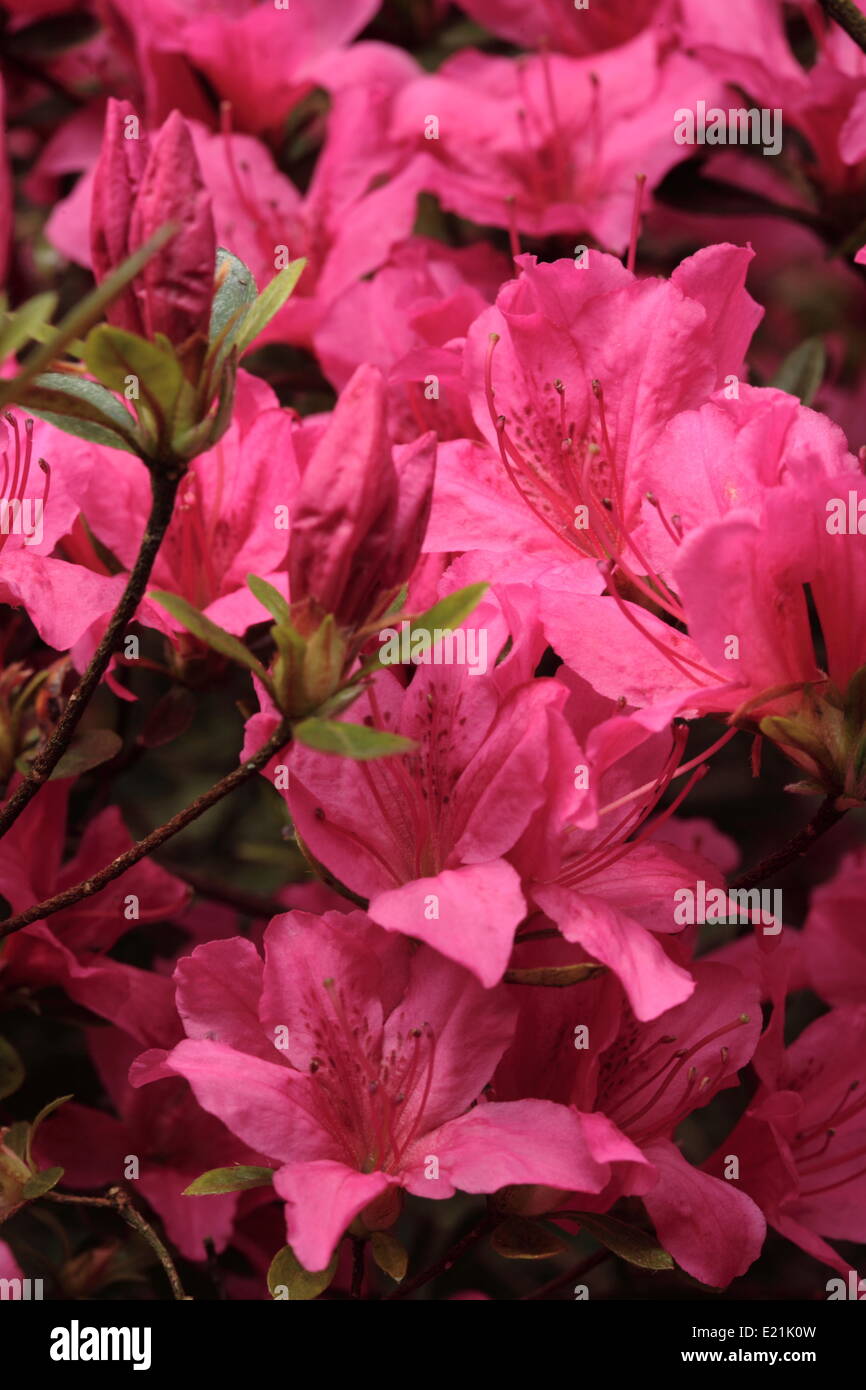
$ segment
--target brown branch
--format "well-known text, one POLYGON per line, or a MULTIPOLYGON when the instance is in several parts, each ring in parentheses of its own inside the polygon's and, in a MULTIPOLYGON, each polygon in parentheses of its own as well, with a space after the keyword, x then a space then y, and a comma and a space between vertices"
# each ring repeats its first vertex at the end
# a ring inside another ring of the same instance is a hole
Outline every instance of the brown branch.
POLYGON ((825 14, 847 32, 851 39, 866 53, 866 17, 851 0, 819 0, 825 14))
POLYGON ((292 738, 289 720, 283 720, 266 744, 248 761, 242 764, 167 822, 136 843, 128 850, 89 878, 0 923, 0 940, 17 930, 65 909, 97 893, 110 882, 119 877, 135 864, 161 846, 259 771, 292 738))
POLYGON ((558 1275, 540 1288, 529 1294, 525 1295, 521 1301, 533 1301, 543 1299, 552 1293, 576 1280, 580 1280, 586 1274, 610 1257, 611 1252, 607 1249, 600 1249, 577 1265, 568 1269, 565 1273, 558 1275))
POLYGON ((152 472, 152 506, 138 553, 123 594, 89 664, 71 695, 50 739, 34 761, 27 775, 0 810, 0 839, 8 831, 50 776, 67 750, 77 727, 117 648, 121 645, 126 627, 135 614, 149 581, 155 559, 171 519, 181 471, 152 472))
POLYGON ((830 829, 842 819, 844 812, 836 809, 834 797, 827 797, 809 824, 794 836, 788 844, 775 851, 752 869, 742 874, 729 885, 729 889, 749 889, 771 877, 796 859, 809 851, 817 839, 830 829))
POLYGON ((191 887, 196 894, 210 901, 222 904, 252 918, 270 918, 289 911, 287 904, 272 896, 261 895, 227 883, 210 881, 207 875, 166 861, 164 867, 191 887))
POLYGON ((387 1295, 384 1301, 390 1301, 402 1299, 443 1273, 447 1272, 461 1258, 463 1254, 491 1231, 502 1218, 495 1214, 488 1214, 462 1238, 455 1243, 443 1257, 393 1292, 387 1295))
POLYGON ((186 1301, 189 1297, 185 1293, 170 1253, 155 1231, 132 1203, 130 1196, 122 1187, 112 1187, 105 1197, 91 1197, 51 1192, 44 1194, 45 1199, 58 1203, 90 1206, 113 1210, 135 1231, 145 1239, 154 1251, 165 1271, 175 1299, 186 1301))

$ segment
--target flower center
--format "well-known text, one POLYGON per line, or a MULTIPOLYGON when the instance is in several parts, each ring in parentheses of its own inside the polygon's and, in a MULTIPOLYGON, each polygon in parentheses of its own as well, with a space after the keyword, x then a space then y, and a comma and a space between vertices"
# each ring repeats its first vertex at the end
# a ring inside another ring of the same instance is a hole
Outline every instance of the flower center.
POLYGON ((437 1041, 429 1024, 409 1028, 405 1033, 398 1033, 385 1053, 381 1032, 375 1036, 366 1017, 352 1009, 333 980, 324 981, 326 1001, 312 1032, 316 1051, 310 1063, 315 1117, 337 1144, 348 1162, 363 1172, 396 1171, 406 1151, 421 1128, 432 1082, 437 1041))

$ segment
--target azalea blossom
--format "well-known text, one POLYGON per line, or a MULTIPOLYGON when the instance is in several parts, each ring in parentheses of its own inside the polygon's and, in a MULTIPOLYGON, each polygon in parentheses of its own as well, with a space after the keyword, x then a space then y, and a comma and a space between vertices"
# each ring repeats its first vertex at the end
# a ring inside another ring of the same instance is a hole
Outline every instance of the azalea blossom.
POLYGON ((277 1163, 273 1184, 286 1205, 287 1235, 307 1269, 323 1269, 343 1231, 360 1215, 373 1228, 390 1225, 399 1212, 399 1189, 441 1200, 456 1191, 494 1191, 510 1183, 538 1182, 601 1191, 617 1162, 641 1163, 633 1147, 618 1140, 605 1121, 544 1100, 484 1104, 482 1092, 511 1036, 515 1012, 501 992, 484 992, 469 974, 425 946, 416 954, 403 937, 389 937, 361 914, 328 914, 322 919, 295 912, 273 920, 266 933, 264 962, 250 944, 239 940, 200 947, 178 969, 178 1006, 189 1036, 166 1054, 148 1052, 135 1063, 131 1078, 138 1085, 169 1075, 184 1076, 204 1109, 218 1116, 235 1135, 277 1163))

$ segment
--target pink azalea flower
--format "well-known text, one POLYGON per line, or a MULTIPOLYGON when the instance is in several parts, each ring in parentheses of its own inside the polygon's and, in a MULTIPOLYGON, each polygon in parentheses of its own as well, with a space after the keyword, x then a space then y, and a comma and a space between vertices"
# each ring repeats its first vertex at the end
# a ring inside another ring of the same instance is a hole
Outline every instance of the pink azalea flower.
MULTIPOLYGON (((144 860, 100 893, 55 915, 50 922, 36 922, 6 939, 0 958, 0 988, 6 991, 60 986, 72 999, 134 1034, 142 1044, 151 1045, 174 1037, 177 1025, 167 981, 154 974, 110 958, 106 953, 132 925, 167 919, 182 909, 190 896, 187 886, 151 860, 144 860)), ((131 839, 116 807, 108 807, 89 822, 75 856, 62 863, 69 782, 49 782, 0 842, 0 891, 16 913, 84 879, 130 847, 131 839)))
MULTIPOLYGON (((721 889, 724 876, 704 855, 667 841, 675 804, 653 820, 653 812, 678 773, 686 736, 685 727, 653 734, 632 718, 615 712, 609 701, 599 700, 585 683, 565 672, 558 675, 571 693, 565 712, 573 737, 562 741, 549 775, 548 796, 510 858, 521 870, 528 898, 558 926, 566 940, 580 943, 592 959, 602 962, 619 977, 635 1016, 643 1023, 690 997, 694 987, 691 975, 665 945, 671 934, 683 931, 675 916, 676 891, 702 882, 721 889), (576 786, 586 787, 576 811, 568 806, 568 792, 576 786)), ((680 786, 679 803, 700 773, 700 768, 680 786)))
POLYGON ((557 681, 527 679, 526 656, 519 652, 497 666, 495 660, 509 633, 501 615, 478 610, 468 622, 485 634, 490 669, 484 674, 465 665, 420 665, 407 688, 391 670, 384 670, 349 713, 352 721, 364 720, 417 741, 417 751, 397 759, 363 763, 335 759, 297 745, 291 753, 287 801, 297 830, 306 847, 348 888, 368 899, 370 916, 384 928, 419 938, 472 971, 485 986, 496 984, 507 966, 515 930, 528 911, 519 875, 507 857, 554 788, 564 816, 581 797, 558 787, 553 770, 569 735, 562 714, 567 693, 557 681))
POLYGON ((418 559, 429 512, 435 463, 435 438, 430 432, 392 452, 386 432, 386 397, 383 376, 374 366, 359 366, 341 395, 330 421, 304 470, 293 514, 289 550, 289 587, 293 604, 307 604, 311 624, 325 614, 333 614, 341 627, 358 627, 377 618, 410 575, 418 559))
POLYGON ((116 1115, 71 1101, 63 1105, 38 1131, 36 1151, 40 1165, 64 1167, 63 1187, 86 1191, 128 1181, 131 1192, 140 1194, 160 1216, 169 1239, 188 1260, 204 1260, 206 1239, 212 1240, 216 1251, 224 1250, 231 1238, 240 1195, 232 1193, 193 1198, 183 1196, 184 1188, 208 1169, 260 1162, 257 1155, 240 1143, 221 1123, 198 1105, 185 1082, 173 1077, 137 1091, 128 1081, 129 1066, 140 1052, 140 1041, 117 1028, 89 1029, 88 1046, 94 1065, 116 1115), (130 1177, 130 1159, 137 1160, 137 1171, 130 1177))
POLYGON ((477 427, 490 445, 490 457, 474 460, 468 498, 466 445, 443 449, 427 549, 509 548, 520 516, 530 549, 558 564, 573 562, 583 592, 598 591, 597 563, 613 553, 642 575, 640 556, 627 552, 626 539, 639 520, 646 462, 668 423, 682 411, 699 408, 730 374, 743 375, 743 356, 761 313, 743 286, 751 252, 728 245, 706 248, 679 265, 669 280, 638 280, 614 258, 592 251, 589 269, 579 270, 570 259, 537 265, 532 257, 520 257, 521 277, 503 286, 495 307, 480 315, 468 334, 465 368, 477 427))
MULTIPOLYGON (((687 634, 619 595, 612 584, 606 597, 574 600, 571 582, 551 577, 539 604, 548 634, 561 653, 598 691, 640 706, 654 706, 649 720, 659 728, 677 711, 717 710, 758 720, 769 715, 795 715, 807 723, 797 727, 766 729, 806 772, 811 790, 828 787, 857 801, 862 794, 855 745, 812 726, 810 687, 819 699, 841 700, 866 656, 866 616, 851 577, 864 543, 857 527, 864 494, 854 471, 827 477, 825 445, 849 459, 838 436, 823 425, 801 437, 796 466, 781 452, 777 456, 784 486, 767 487, 760 502, 751 480, 743 489, 742 504, 686 534, 670 535, 673 562, 667 578, 656 573, 657 592, 668 616, 687 629, 687 634), (814 646, 804 585, 808 585, 821 625, 826 652, 819 655, 814 646), (848 595, 844 613, 837 604, 839 591, 848 595)), ((691 488, 682 491, 688 507, 691 488)))
POLYGON ((251 131, 277 128, 297 102, 315 85, 335 54, 367 24, 379 7, 379 0, 340 0, 340 4, 323 6, 315 0, 292 0, 291 10, 252 0, 224 0, 208 5, 205 12, 183 0, 160 0, 146 11, 153 48, 183 55, 193 67, 201 71, 221 97, 230 101, 240 123, 251 131))
POLYGON ((560 52, 580 55, 613 47, 630 39, 648 24, 662 19, 670 7, 665 0, 605 0, 605 5, 589 5, 579 11, 572 0, 542 0, 538 6, 529 7, 520 0, 460 0, 461 8, 487 29, 523 47, 534 48, 545 46, 560 52))
POLYGON ((300 1261, 309 1269, 324 1268, 345 1229, 366 1210, 370 1221, 387 1226, 397 1217, 399 1188, 421 1196, 446 1199, 456 1191, 491 1192, 511 1183, 541 1183, 598 1192, 607 1184, 618 1159, 641 1163, 632 1146, 611 1142, 610 1128, 595 1116, 589 1121, 569 1108, 540 1099, 488 1104, 479 1099, 512 1035, 515 1011, 501 991, 484 991, 469 974, 425 946, 415 952, 403 936, 388 937, 359 913, 315 918, 292 912, 274 919, 265 933, 265 961, 242 939, 200 947, 177 969, 178 1003, 189 1037, 166 1054, 146 1053, 132 1068, 133 1085, 174 1074, 187 1078, 200 1104, 242 1140, 279 1165, 273 1183, 286 1204, 287 1237, 300 1261))
POLYGON ((629 243, 637 174, 646 175, 650 191, 690 151, 673 140, 672 112, 691 101, 723 91, 702 66, 680 53, 666 54, 659 36, 649 31, 620 47, 584 58, 544 53, 515 60, 488 56, 468 48, 444 62, 437 72, 407 85, 397 99, 391 138, 429 157, 425 186, 446 208, 478 223, 511 228, 533 236, 587 232, 605 247, 622 252, 629 243), (431 136, 430 112, 439 123, 431 136))
POLYGON ((858 847, 845 855, 835 875, 813 891, 802 935, 802 943, 806 969, 812 989, 830 1004, 855 1006, 863 1000, 866 975, 866 945, 860 925, 866 880, 866 851, 858 847))
POLYGON ((862 1004, 840 1007, 812 1022, 786 1050, 781 1044, 782 998, 755 1060, 762 1084, 749 1109, 707 1167, 721 1172, 729 1154, 739 1158, 739 1176, 726 1185, 751 1197, 764 1211, 770 1226, 812 1256, 846 1275, 850 1266, 824 1238, 859 1241, 865 1239, 864 1204, 866 1185, 866 1098, 862 1088, 864 1044, 866 1040, 866 1009, 862 1004))
POLYGON ((173 112, 151 141, 128 122, 138 120, 128 102, 108 101, 103 148, 95 171, 91 224, 91 244, 94 274, 99 282, 165 224, 174 221, 178 226, 177 234, 149 260, 133 283, 108 309, 109 321, 150 338, 161 332, 179 346, 195 333, 207 335, 213 294, 216 245, 211 205, 198 168, 189 128, 178 112, 173 112), (183 184, 178 179, 178 170, 184 170, 183 184))
POLYGON ((468 328, 493 299, 509 268, 506 260, 497 256, 483 243, 455 250, 439 242, 416 237, 394 249, 389 261, 372 278, 359 281, 333 302, 314 336, 314 346, 322 368, 338 391, 345 386, 354 369, 365 361, 380 367, 388 382, 388 419, 395 440, 409 442, 428 429, 436 430, 440 440, 476 435, 462 372, 462 348, 468 328))
MULTIPOLYGON (((417 196, 423 180, 424 158, 409 159, 386 138, 395 82, 406 80, 406 74, 387 74, 384 81, 367 86, 352 84, 336 93, 327 120, 326 141, 305 196, 277 168, 269 149, 257 138, 227 129, 215 134, 200 122, 189 122, 197 164, 210 201, 218 241, 241 258, 262 288, 289 259, 305 258, 306 265, 294 294, 256 342, 285 341, 307 345, 329 304, 388 259, 391 249, 410 235, 415 217, 417 196)), ((87 229, 95 187, 94 172, 87 168, 70 195, 53 210, 46 228, 50 240, 68 257, 85 266, 92 262, 87 229)), ((70 170, 87 166, 91 154, 85 140, 65 163, 70 170)))
MULTIPOLYGON (((809 18, 818 54, 808 70, 796 58, 786 36, 784 8, 773 0, 736 0, 722 13, 696 0, 681 0, 684 42, 714 74, 748 92, 752 105, 784 111, 784 126, 795 129, 808 143, 805 171, 811 183, 819 185, 826 195, 856 196, 861 186, 866 159, 866 57, 850 37, 815 6, 809 18)), ((799 179, 792 190, 795 200, 805 203, 799 179)), ((740 99, 720 105, 746 105, 740 99)))
POLYGON ((0 422, 0 496, 4 504, 4 514, 0 521, 0 601, 25 610, 45 643, 61 651, 74 646, 103 614, 112 610, 122 593, 123 579, 91 573, 52 554, 74 526, 91 482, 92 460, 71 446, 68 437, 44 422, 31 420, 15 409, 0 422))
MULTIPOLYGON (((749 1061, 757 1042, 761 1020, 758 993, 734 969, 700 963, 693 966, 697 989, 691 997, 647 1024, 636 1021, 619 986, 608 976, 581 983, 578 1011, 567 990, 512 988, 519 996, 521 1011, 514 1040, 497 1073, 494 1085, 496 1099, 531 1093, 574 1104, 581 1111, 599 1112, 644 1154, 656 1177, 640 1194, 662 1245, 689 1274, 705 1283, 723 1287, 747 1269, 761 1252, 766 1226, 758 1207, 741 1191, 692 1165, 672 1140, 680 1123, 722 1090, 737 1085, 737 1072, 749 1061), (575 1020, 587 1029, 587 1045, 578 1048, 575 1020)), ((602 1194, 579 1194, 553 1204, 574 1210, 607 1211, 624 1192, 621 1173, 617 1173, 602 1194)), ((558 964, 563 952, 557 943, 547 943, 549 962, 558 964)), ((538 1208, 551 1210, 551 1197, 539 1193, 538 1208)))

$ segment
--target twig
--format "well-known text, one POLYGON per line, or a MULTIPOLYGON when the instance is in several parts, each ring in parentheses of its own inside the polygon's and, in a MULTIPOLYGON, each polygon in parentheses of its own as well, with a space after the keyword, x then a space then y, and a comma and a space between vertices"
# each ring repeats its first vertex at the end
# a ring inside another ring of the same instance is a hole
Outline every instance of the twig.
POLYGON ((187 807, 89 878, 10 918, 0 924, 0 940, 35 921, 41 920, 96 894, 110 882, 119 877, 135 864, 161 846, 259 771, 291 738, 290 723, 284 719, 269 740, 254 756, 225 777, 187 807))
POLYGON ((185 1301, 190 1297, 185 1294, 171 1255, 155 1231, 132 1203, 128 1193, 120 1187, 112 1187, 105 1197, 91 1197, 51 1192, 44 1194, 45 1199, 57 1203, 90 1206, 113 1210, 134 1230, 146 1240, 156 1254, 166 1273, 175 1299, 185 1301))
POLYGON ((862 50, 866 53, 866 17, 851 0, 819 0, 826 15, 844 29, 852 39, 862 50))
POLYGON ((579 1264, 567 1270, 564 1274, 557 1276, 537 1290, 524 1296, 520 1301, 531 1301, 543 1299, 549 1294, 583 1277, 608 1258, 612 1252, 606 1249, 600 1249, 579 1264))
POLYGON ((67 750, 77 727, 117 648, 121 645, 126 627, 138 608, 150 578, 155 559, 171 519, 181 471, 152 472, 152 505, 139 551, 122 596, 89 664, 71 695, 50 739, 34 761, 27 775, 0 810, 0 839, 8 831, 50 776, 67 750))
POLYGON ((497 1215, 488 1214, 462 1238, 455 1243, 443 1257, 393 1292, 387 1295, 384 1301, 389 1301, 403 1299, 441 1274, 447 1272, 462 1257, 464 1253, 485 1236, 496 1226, 501 1218, 497 1215))
POLYGON ((289 911, 287 905, 276 898, 257 894, 226 883, 216 883, 209 880, 207 875, 191 870, 184 866, 175 866, 168 860, 164 866, 173 874, 189 885, 197 895, 232 908, 247 916, 255 918, 269 918, 289 911))
POLYGON ((807 853, 818 838, 824 834, 842 819, 844 812, 836 809, 834 797, 827 797, 809 824, 794 836, 788 844, 775 851, 753 868, 739 876, 729 885, 730 889, 748 889, 771 877, 798 857, 807 853))

